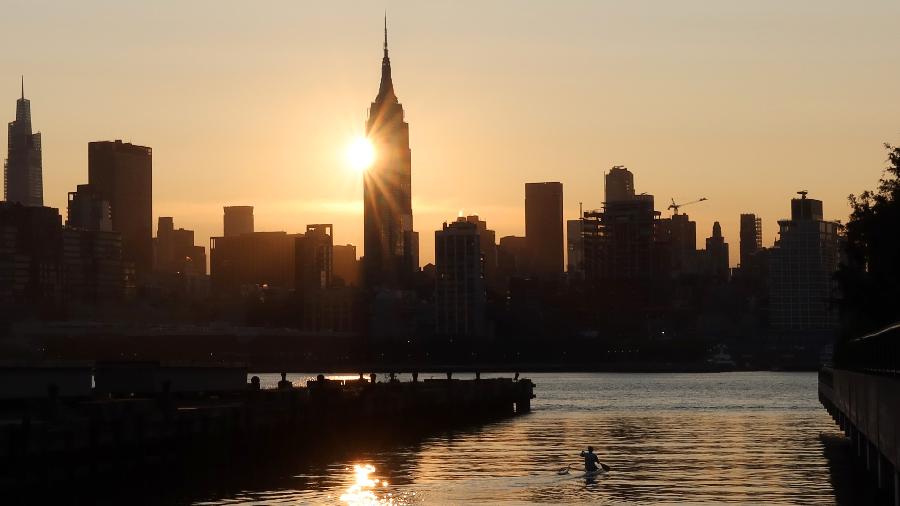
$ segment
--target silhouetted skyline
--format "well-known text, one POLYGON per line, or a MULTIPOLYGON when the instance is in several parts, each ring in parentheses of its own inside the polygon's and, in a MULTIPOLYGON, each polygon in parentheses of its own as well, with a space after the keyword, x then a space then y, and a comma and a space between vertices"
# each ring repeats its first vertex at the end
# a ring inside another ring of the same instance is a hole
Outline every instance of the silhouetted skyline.
MULTIPOLYGON (((500 236, 522 235, 521 183, 558 178, 566 187, 565 218, 576 218, 579 201, 589 208, 599 208, 603 171, 620 163, 640 174, 646 190, 664 201, 709 195, 710 203, 691 212, 701 231, 720 219, 725 237, 736 243, 740 212, 754 212, 769 224, 787 215, 782 203, 795 191, 805 187, 830 204, 830 218, 845 218, 845 189, 871 187, 884 160, 878 142, 896 138, 898 110, 892 87, 899 71, 888 48, 897 46, 893 27, 898 7, 889 1, 867 10, 841 3, 815 12, 796 4, 717 5, 686 13, 665 2, 647 6, 594 4, 574 6, 500 3, 471 9, 400 2, 389 5, 395 78, 403 82, 404 103, 413 125, 411 144, 415 157, 413 206, 423 238, 421 264, 432 260, 431 232, 460 209, 489 219, 500 236), (451 191, 456 177, 482 182, 466 192, 451 191), (538 106, 539 97, 552 97, 551 105, 538 106)), ((64 209, 66 193, 83 181, 84 144, 92 140, 121 138, 156 149, 154 218, 170 215, 197 231, 199 244, 220 231, 219 206, 235 204, 256 205, 259 229, 271 230, 318 221, 334 223, 338 242, 362 245, 360 178, 343 167, 341 152, 348 139, 358 133, 377 73, 382 7, 275 5, 263 16, 248 6, 214 10, 200 5, 123 6, 100 15, 102 6, 89 2, 79 6, 59 5, 50 14, 12 5, 0 26, 12 39, 33 41, 28 50, 0 61, 7 105, 20 95, 19 75, 25 74, 44 138, 44 189, 47 205, 64 209), (130 27, 128 37, 109 38, 110 26, 130 27)), ((772 245, 777 230, 765 227, 764 245, 772 245)))

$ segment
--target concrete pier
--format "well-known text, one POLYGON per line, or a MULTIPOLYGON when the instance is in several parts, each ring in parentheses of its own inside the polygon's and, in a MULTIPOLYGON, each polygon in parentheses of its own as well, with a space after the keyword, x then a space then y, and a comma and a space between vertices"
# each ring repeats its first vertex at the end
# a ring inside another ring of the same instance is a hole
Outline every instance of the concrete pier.
POLYGON ((245 378, 237 391, 222 388, 233 384, 235 375, 219 367, 207 370, 193 366, 188 370, 142 364, 129 373, 121 363, 96 376, 97 385, 92 398, 48 396, 0 403, 0 488, 33 487, 89 476, 102 476, 105 472, 180 461, 187 454, 215 455, 219 462, 228 462, 237 455, 263 448, 275 453, 284 449, 288 442, 295 447, 321 445, 347 438, 366 438, 401 433, 426 433, 469 424, 480 423, 529 412, 535 386, 530 380, 506 378, 465 380, 449 379, 402 382, 395 380, 377 383, 364 379, 337 382, 321 377, 301 387, 284 381, 275 389, 259 389, 259 381, 247 383, 243 368, 236 371, 245 378))
POLYGON ((818 388, 820 401, 835 421, 852 441, 859 464, 872 476, 872 485, 880 489, 891 488, 890 492, 894 506, 900 506, 900 378, 890 375, 829 368, 823 368, 819 374, 818 388))

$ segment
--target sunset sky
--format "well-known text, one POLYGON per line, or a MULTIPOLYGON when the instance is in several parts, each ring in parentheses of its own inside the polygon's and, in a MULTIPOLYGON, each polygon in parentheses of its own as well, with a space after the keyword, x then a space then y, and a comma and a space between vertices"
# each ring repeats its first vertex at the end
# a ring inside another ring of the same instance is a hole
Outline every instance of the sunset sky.
POLYGON ((661 211, 673 197, 680 202, 706 196, 710 200, 684 209, 698 223, 698 247, 718 219, 737 263, 739 212, 755 212, 763 218, 764 243, 770 245, 797 189, 825 201, 826 218, 846 220, 848 194, 874 187, 886 162, 882 142, 900 143, 900 1, 784 1, 346 2, 156 2, 138 7, 122 1, 45 2, 4 0, 0 18, 0 121, 13 121, 22 73, 36 128, 42 132, 45 205, 65 209, 66 193, 87 180, 87 142, 118 139, 153 147, 154 217, 175 216, 175 226, 196 230, 198 245, 222 232, 222 205, 254 205, 257 230, 304 231, 306 223, 334 223, 336 243, 362 245, 362 180, 345 162, 344 149, 363 130, 368 106, 377 93, 380 72, 383 12, 387 9, 394 84, 410 125, 415 229, 421 234, 421 264, 433 261, 434 230, 460 212, 480 215, 499 236, 524 234, 524 182, 561 181, 564 185, 566 219, 577 218, 579 201, 588 209, 601 207, 604 171, 621 164, 634 172, 637 191, 653 194, 661 211))

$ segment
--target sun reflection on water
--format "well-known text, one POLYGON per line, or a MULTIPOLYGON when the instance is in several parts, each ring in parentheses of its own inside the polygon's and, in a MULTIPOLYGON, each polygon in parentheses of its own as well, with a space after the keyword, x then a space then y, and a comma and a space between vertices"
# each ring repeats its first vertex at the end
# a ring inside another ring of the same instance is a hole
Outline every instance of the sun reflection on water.
POLYGON ((370 475, 375 472, 375 467, 370 464, 359 465, 355 463, 353 470, 355 481, 340 497, 341 501, 347 504, 356 506, 371 505, 388 505, 390 506, 402 504, 395 500, 392 493, 386 493, 380 497, 377 493, 379 488, 387 489, 389 483, 385 480, 371 478, 370 475))

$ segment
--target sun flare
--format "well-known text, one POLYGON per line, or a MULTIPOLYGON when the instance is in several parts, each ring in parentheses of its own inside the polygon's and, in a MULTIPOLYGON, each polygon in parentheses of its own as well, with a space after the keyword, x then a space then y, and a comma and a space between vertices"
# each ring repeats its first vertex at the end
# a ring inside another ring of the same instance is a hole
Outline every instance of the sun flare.
POLYGON ((375 151, 371 142, 365 137, 361 136, 353 140, 346 149, 345 155, 348 165, 353 169, 361 172, 366 170, 371 166, 375 159, 375 151))

